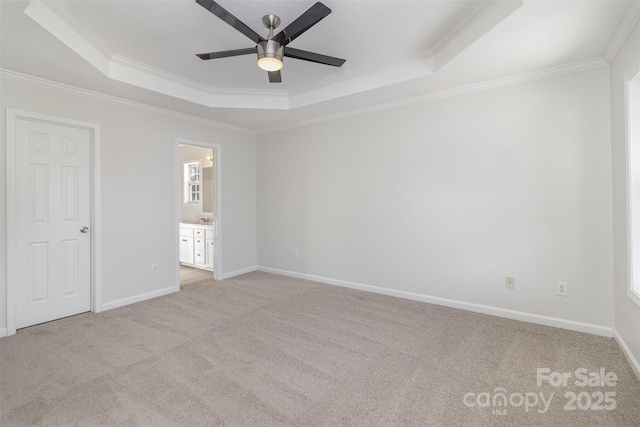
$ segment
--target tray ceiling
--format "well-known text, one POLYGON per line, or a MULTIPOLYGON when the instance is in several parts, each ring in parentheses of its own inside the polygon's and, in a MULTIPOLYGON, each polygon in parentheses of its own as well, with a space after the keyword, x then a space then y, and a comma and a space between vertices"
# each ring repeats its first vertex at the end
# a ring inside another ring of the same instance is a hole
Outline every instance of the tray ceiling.
MULTIPOLYGON (((638 14, 638 2, 626 1, 355 1, 323 0, 332 13, 291 43, 291 47, 348 59, 341 69, 285 57, 281 84, 269 84, 266 73, 257 67, 255 55, 201 61, 195 53, 252 47, 251 41, 192 0, 154 1, 120 0, 58 1, 33 1, 1 2, 1 68, 180 111, 190 114, 224 120, 253 129, 348 109, 436 92, 494 79, 597 60, 609 55, 623 26, 633 24, 638 14), (244 121, 233 117, 232 109, 247 109, 244 121)), ((282 18, 281 29, 310 7, 314 1, 217 1, 260 35, 268 34, 260 19, 271 12, 282 18)))

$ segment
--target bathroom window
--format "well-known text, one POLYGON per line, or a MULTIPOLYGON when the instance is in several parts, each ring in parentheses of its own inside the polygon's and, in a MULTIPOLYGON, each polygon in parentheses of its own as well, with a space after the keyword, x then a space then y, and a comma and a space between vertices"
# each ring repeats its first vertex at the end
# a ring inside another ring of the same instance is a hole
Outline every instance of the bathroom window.
POLYGON ((184 164, 185 199, 185 203, 200 203, 201 197, 200 167, 199 161, 194 161, 192 162, 188 162, 184 164))
POLYGON ((628 198, 630 242, 629 249, 630 281, 629 286, 629 297, 640 306, 640 68, 640 64, 636 64, 627 75, 627 93, 626 118, 628 170, 628 198))

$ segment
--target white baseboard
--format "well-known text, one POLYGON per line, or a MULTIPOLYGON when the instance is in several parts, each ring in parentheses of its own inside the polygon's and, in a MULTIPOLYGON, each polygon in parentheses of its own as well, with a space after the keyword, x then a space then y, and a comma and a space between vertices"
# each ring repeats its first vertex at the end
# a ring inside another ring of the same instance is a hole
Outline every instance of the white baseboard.
POLYGON ((7 332, 6 328, 0 328, 0 337, 5 337, 7 336, 7 332))
POLYGON ((221 276, 221 280, 227 279, 233 277, 252 272, 258 270, 258 266, 251 266, 253 267, 249 267, 242 269, 222 274, 221 276))
POLYGON ((496 307, 437 297, 409 292, 390 289, 341 280, 261 266, 257 266, 258 271, 266 272, 328 284, 381 294, 459 309, 537 324, 608 337, 613 337, 613 328, 599 325, 558 318, 517 311, 496 307))
POLYGON ((162 289, 141 294, 133 296, 110 302, 104 303, 101 306, 101 311, 113 309, 124 306, 139 302, 176 292, 180 289, 172 285, 172 287, 162 289))
POLYGON ((614 329, 614 338, 617 343, 626 357, 633 369, 639 380, 640 378, 640 363, 635 357, 618 331, 614 329))

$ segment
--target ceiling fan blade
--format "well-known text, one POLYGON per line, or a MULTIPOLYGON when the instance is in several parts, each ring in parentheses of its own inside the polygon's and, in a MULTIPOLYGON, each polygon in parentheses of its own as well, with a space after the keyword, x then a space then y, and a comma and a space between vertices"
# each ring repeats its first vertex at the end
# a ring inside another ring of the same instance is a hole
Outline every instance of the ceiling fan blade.
POLYGON ((270 83, 281 83, 282 81, 281 76, 281 72, 279 71, 275 71, 273 72, 268 72, 269 78, 270 83))
POLYGON ((207 53, 197 54, 195 55, 204 60, 214 59, 221 58, 251 54, 256 54, 256 48, 254 47, 252 48, 238 49, 232 50, 213 52, 207 53))
POLYGON ((302 60, 333 66, 338 67, 342 66, 346 60, 316 53, 287 47, 284 51, 284 56, 302 60))
POLYGON ((286 45, 306 31, 325 17, 331 13, 331 9, 320 2, 317 2, 310 8, 275 36, 272 38, 282 45, 286 45))
POLYGON ((258 34, 213 0, 196 0, 196 2, 231 26, 249 38, 256 43, 266 40, 258 34))

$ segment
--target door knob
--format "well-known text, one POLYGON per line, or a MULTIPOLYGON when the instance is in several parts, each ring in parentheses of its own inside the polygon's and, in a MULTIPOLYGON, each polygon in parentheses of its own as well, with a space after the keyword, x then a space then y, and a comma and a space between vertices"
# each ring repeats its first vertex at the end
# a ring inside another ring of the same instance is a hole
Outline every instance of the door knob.
POLYGON ((89 229, 87 226, 84 226, 80 228, 80 231, 83 233, 88 233, 89 229))

